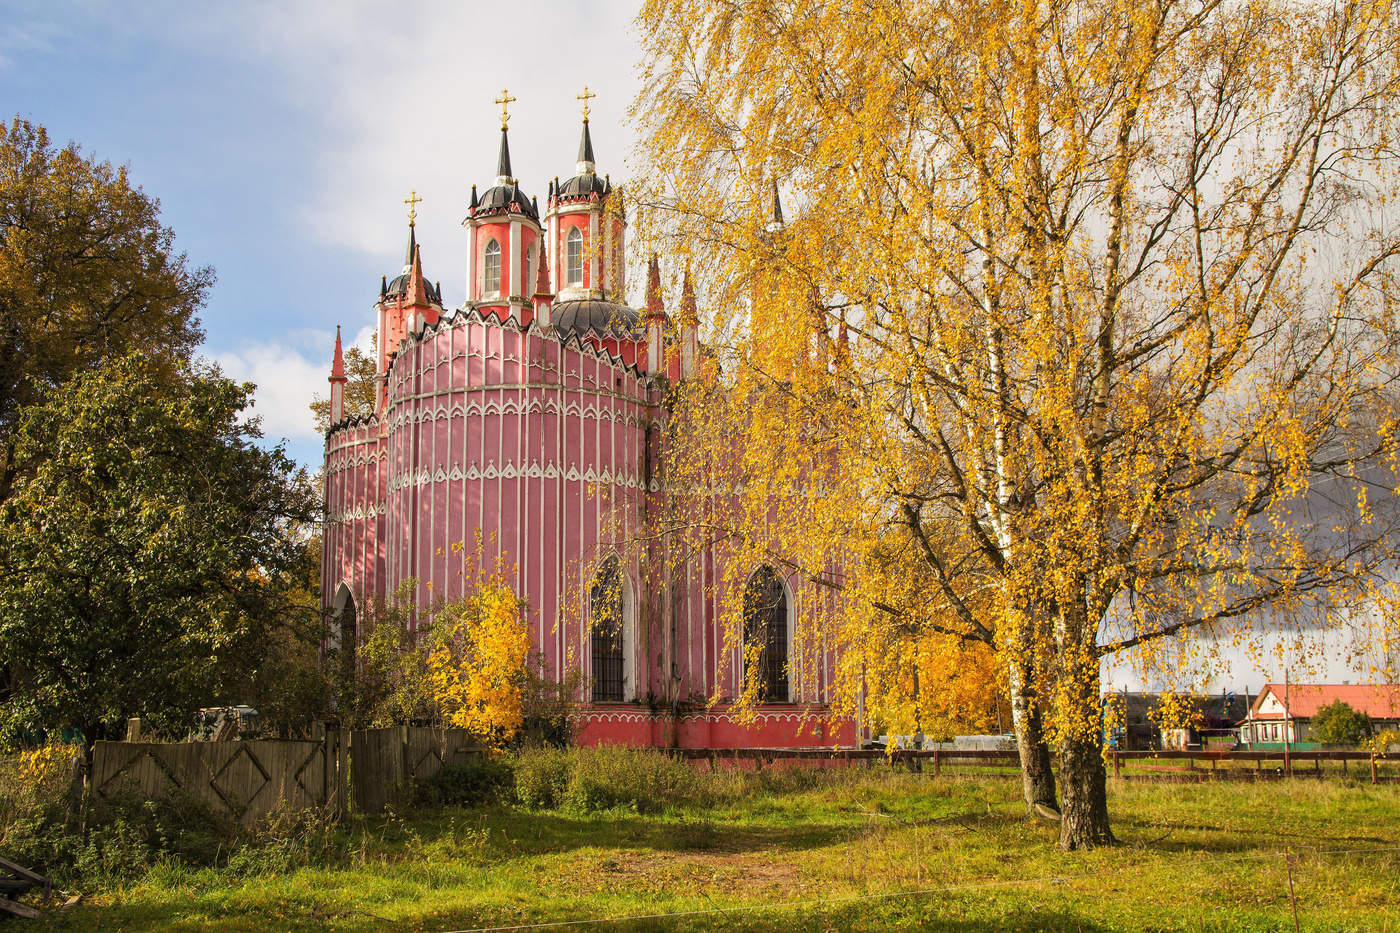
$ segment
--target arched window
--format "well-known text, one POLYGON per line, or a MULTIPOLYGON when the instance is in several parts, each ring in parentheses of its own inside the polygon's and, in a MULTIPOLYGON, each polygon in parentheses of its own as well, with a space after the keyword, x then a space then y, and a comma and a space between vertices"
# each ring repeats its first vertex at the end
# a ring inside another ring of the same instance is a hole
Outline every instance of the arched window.
POLYGON ((624 580, 618 558, 612 555, 603 561, 594 576, 590 591, 591 654, 593 683, 592 696, 594 702, 623 701, 624 695, 625 669, 624 580))
POLYGON ((337 594, 336 602, 339 607, 334 614, 329 647, 338 652, 338 659, 344 673, 352 676, 356 668, 356 657, 358 636, 356 605, 348 586, 342 583, 337 594))
POLYGON ((583 281, 583 236, 578 227, 572 227, 566 237, 566 284, 571 285, 581 285, 583 281))
POLYGON ((785 588, 779 576, 771 567, 763 565, 750 577, 744 592, 744 629, 746 645, 760 645, 757 669, 751 673, 758 681, 760 702, 789 702, 788 665, 788 601, 785 588))
POLYGON ((484 251, 483 294, 490 295, 501 293, 501 247, 497 241, 493 238, 488 241, 484 251))

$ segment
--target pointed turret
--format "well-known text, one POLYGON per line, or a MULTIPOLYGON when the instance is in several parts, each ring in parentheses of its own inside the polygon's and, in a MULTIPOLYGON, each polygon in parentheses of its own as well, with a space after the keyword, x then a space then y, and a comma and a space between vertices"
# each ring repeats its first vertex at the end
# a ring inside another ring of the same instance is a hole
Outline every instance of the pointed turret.
POLYGON ((691 282, 689 262, 683 271, 681 302, 678 319, 679 324, 698 324, 698 316, 695 298, 691 282))
POLYGON ((657 255, 653 254, 649 260, 648 271, 648 279, 646 291, 646 311, 645 320, 649 322, 656 320, 665 321, 665 316, 663 298, 660 281, 659 262, 657 255))
POLYGON ((548 257, 546 245, 541 241, 538 259, 538 266, 532 302, 534 311, 535 320, 538 325, 544 327, 549 327, 553 324, 552 310, 553 295, 550 290, 548 257))
POLYGON ((698 315, 696 301, 691 282, 689 262, 687 263, 683 275, 681 301, 677 322, 678 335, 680 346, 679 377, 683 379, 693 378, 696 373, 698 361, 698 315))
POLYGON ((776 233, 782 230, 785 225, 777 179, 774 178, 771 185, 772 189, 771 219, 767 227, 767 233, 776 233))
POLYGON ((428 307, 433 292, 431 286, 426 283, 424 279, 421 260, 421 253, 416 244, 412 242, 411 232, 411 246, 410 263, 408 271, 408 279, 405 286, 404 297, 404 305, 411 308, 428 307))
POLYGON ((330 390, 329 420, 331 425, 335 425, 344 419, 344 391, 347 378, 344 364, 340 326, 337 325, 333 356, 332 371, 329 378, 330 390))
POLYGON ((660 281, 659 262, 654 253, 649 261, 646 295, 646 306, 644 318, 647 346, 647 372, 655 376, 662 372, 664 353, 664 336, 666 320, 660 281))

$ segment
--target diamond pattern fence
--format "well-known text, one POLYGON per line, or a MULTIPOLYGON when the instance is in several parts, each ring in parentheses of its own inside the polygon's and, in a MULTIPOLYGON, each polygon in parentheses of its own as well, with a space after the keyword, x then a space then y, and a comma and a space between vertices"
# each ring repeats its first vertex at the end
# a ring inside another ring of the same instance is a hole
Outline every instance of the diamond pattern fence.
POLYGON ((107 798, 128 789, 148 798, 179 792, 195 796, 249 827, 278 810, 320 809, 340 813, 350 804, 359 812, 374 813, 401 799, 413 781, 432 777, 443 767, 482 759, 483 750, 466 730, 399 726, 349 732, 329 729, 322 740, 265 740, 163 743, 97 742, 94 751, 92 788, 107 798))

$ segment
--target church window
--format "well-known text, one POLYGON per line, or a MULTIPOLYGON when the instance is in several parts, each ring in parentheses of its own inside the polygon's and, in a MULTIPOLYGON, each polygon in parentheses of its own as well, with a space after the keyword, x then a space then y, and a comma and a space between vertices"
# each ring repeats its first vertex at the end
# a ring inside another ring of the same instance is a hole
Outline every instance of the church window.
POLYGON ((594 576, 590 591, 590 608, 592 675, 593 679, 592 698, 594 702, 622 701, 624 697, 624 661, 625 657, 624 592, 625 582, 618 557, 612 556, 604 560, 594 576))
POLYGON ((785 587, 775 570, 767 565, 760 567, 750 578, 744 592, 744 629, 746 646, 759 645, 757 668, 750 674, 758 679, 760 702, 789 702, 788 665, 788 599, 785 587))
POLYGON ((501 248, 497 240, 493 238, 488 241, 484 253, 484 269, 483 290, 484 294, 501 294, 501 248))
POLYGON ((581 231, 575 227, 570 229, 566 239, 566 282, 570 285, 581 285, 583 281, 583 237, 581 231))

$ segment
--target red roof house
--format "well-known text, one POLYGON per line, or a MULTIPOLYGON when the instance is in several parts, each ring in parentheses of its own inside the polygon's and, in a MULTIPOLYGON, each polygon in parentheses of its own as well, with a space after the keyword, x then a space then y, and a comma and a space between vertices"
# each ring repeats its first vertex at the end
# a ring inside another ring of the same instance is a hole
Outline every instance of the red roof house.
POLYGON ((1292 684, 1270 683, 1265 685, 1252 704, 1248 716, 1241 724, 1241 739, 1246 742, 1308 741, 1310 737, 1308 723, 1324 707, 1341 700, 1359 712, 1368 714, 1378 729, 1400 726, 1400 684, 1292 684))

